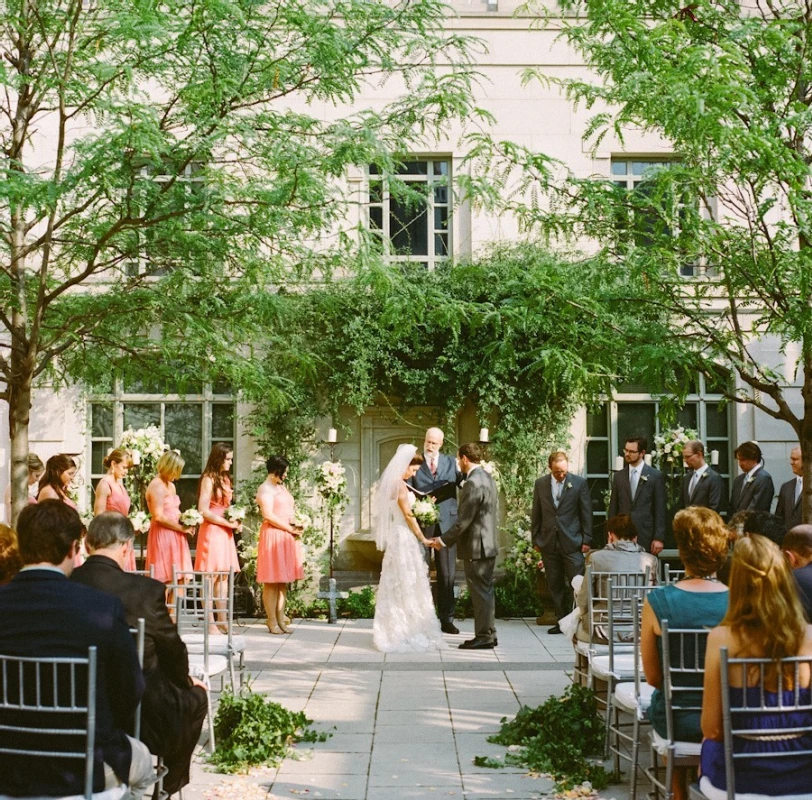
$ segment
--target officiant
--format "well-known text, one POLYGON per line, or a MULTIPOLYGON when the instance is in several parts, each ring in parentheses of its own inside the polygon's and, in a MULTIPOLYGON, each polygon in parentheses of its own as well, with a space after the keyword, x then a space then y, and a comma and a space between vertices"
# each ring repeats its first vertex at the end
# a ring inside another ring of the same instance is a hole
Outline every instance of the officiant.
MULTIPOLYGON (((458 469, 456 459, 440 452, 444 441, 444 432, 435 426, 426 431, 424 442, 424 462, 408 483, 418 497, 436 493, 439 522, 433 525, 421 526, 427 539, 439 537, 451 528, 457 520, 456 486, 461 482, 463 476, 458 469)), ((456 544, 438 550, 426 548, 426 557, 430 567, 433 552, 437 579, 436 586, 437 613, 444 633, 455 634, 460 633, 454 623, 455 604, 454 589, 456 569, 456 544)))

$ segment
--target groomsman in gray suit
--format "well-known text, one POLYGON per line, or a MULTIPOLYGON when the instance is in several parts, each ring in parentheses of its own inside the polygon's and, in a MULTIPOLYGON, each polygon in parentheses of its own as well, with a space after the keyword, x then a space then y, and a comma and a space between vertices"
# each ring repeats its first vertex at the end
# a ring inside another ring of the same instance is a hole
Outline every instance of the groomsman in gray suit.
MULTIPOLYGON (((424 461, 413 478, 408 481, 409 485, 424 493, 430 492, 447 483, 458 484, 462 478, 454 458, 440 452, 444 441, 444 432, 435 426, 426 431, 424 443, 424 461)), ((456 544, 440 549, 426 548, 426 557, 430 567, 432 551, 434 556, 437 578, 437 609, 442 631, 449 634, 459 634, 454 622, 455 606, 454 589, 457 551, 456 544)), ((434 538, 444 534, 457 522, 458 508, 456 493, 455 495, 437 503, 439 522, 434 525, 422 526, 426 538, 434 538)))
POLYGON ((626 464, 623 470, 614 473, 608 515, 609 519, 618 514, 626 514, 630 515, 638 531, 638 544, 653 555, 657 555, 663 548, 666 530, 666 502, 665 481, 663 473, 645 463, 645 459, 648 443, 645 437, 640 436, 627 439, 624 445, 624 459, 626 464))
POLYGON ((782 485, 779 491, 776 515, 784 520, 786 533, 797 526, 802 524, 802 506, 801 502, 803 483, 803 466, 801 448, 796 446, 790 453, 790 464, 794 477, 782 485))
POLYGON ((770 511, 774 494, 774 486, 772 478, 765 468, 759 445, 749 440, 740 445, 735 451, 735 455, 742 474, 736 477, 733 484, 728 514, 728 520, 741 511, 770 511))
MULTIPOLYGON (((551 594, 557 619, 561 619, 572 610, 573 594, 570 584, 573 577, 584 574, 584 554, 590 550, 592 529, 592 506, 587 481, 582 477, 568 473, 568 456, 562 451, 556 451, 549 456, 548 465, 551 473, 538 479, 535 484, 531 518, 531 531, 533 544, 542 553, 548 588, 551 594)), ((557 622, 547 633, 560 634, 561 630, 557 622)))
POLYGON ((684 445, 682 455, 684 462, 689 468, 682 480, 680 502, 681 510, 690 506, 697 506, 710 508, 718 513, 720 509, 723 483, 721 476, 706 463, 704 445, 700 440, 691 440, 684 445))
POLYGON ((495 601, 493 579, 495 560, 498 552, 496 531, 497 527, 498 495, 495 483, 490 474, 480 467, 481 453, 479 446, 473 443, 462 445, 458 451, 459 469, 467 476, 459 495, 457 522, 440 537, 432 540, 432 546, 436 549, 448 547, 459 542, 459 555, 463 559, 467 585, 471 595, 474 610, 475 636, 459 645, 460 649, 493 649, 497 644, 495 621, 495 601))

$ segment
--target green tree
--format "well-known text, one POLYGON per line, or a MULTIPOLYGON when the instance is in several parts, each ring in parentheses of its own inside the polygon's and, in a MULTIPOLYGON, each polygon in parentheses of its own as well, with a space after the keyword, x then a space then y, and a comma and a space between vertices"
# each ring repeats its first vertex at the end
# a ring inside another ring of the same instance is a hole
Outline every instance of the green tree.
POLYGON ((344 221, 350 197, 341 184, 350 166, 375 163, 391 169, 393 154, 428 141, 448 120, 476 114, 471 101, 470 41, 444 29, 448 9, 439 1, 379 3, 362 0, 238 0, 152 3, 127 0, 11 0, 0 9, 2 187, 0 197, 0 398, 9 405, 14 518, 24 503, 31 391, 37 381, 81 380, 99 386, 114 372, 145 371, 152 379, 205 378, 221 369, 254 394, 288 391, 272 371, 252 371, 247 344, 259 340, 285 349, 285 337, 277 325, 283 300, 272 290, 345 265, 352 238, 344 221), (394 100, 365 108, 361 95, 388 80, 394 100))
MULTIPOLYGON (((618 366, 618 373, 635 371, 666 390, 688 391, 684 375, 699 371, 718 382, 720 367, 738 378, 724 389, 727 397, 789 424, 800 442, 804 460, 804 519, 812 520, 812 191, 808 173, 812 159, 812 8, 805 2, 758 0, 744 5, 736 0, 705 0, 687 5, 681 0, 560 0, 565 20, 562 35, 582 58, 595 77, 558 81, 566 95, 594 112, 584 136, 597 147, 607 134, 624 141, 624 133, 634 128, 659 137, 673 146, 674 163, 651 173, 635 192, 615 186, 610 179, 574 176, 545 156, 505 143, 481 142, 472 153, 485 164, 502 163, 501 179, 490 187, 492 201, 518 171, 523 190, 547 196, 549 204, 512 203, 525 226, 555 241, 595 246, 577 267, 623 317, 631 358, 618 366), (775 368, 756 357, 754 347, 765 344, 783 356, 775 368), (800 404, 793 384, 797 375, 802 385, 800 404)), ((528 81, 544 76, 530 71, 528 81)))

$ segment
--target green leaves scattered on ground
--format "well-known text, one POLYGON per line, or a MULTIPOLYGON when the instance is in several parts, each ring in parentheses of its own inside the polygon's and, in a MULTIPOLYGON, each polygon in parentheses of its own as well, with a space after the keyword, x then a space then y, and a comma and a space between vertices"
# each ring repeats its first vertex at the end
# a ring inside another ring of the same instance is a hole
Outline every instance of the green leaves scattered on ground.
MULTIPOLYGON (((600 755, 602 751, 604 724, 598 713, 595 695, 591 690, 573 685, 560 697, 552 697, 536 708, 523 707, 512 721, 503 723, 499 734, 489 737, 488 741, 509 747, 518 745, 521 749, 515 752, 508 752, 505 757, 505 764, 525 767, 530 770, 552 775, 558 790, 564 790, 589 780, 595 789, 603 789, 613 781, 613 776, 600 765, 589 761, 587 757, 600 755)), ((474 763, 478 766, 495 768, 500 763, 492 758, 477 757, 474 763)))
POLYGON ((253 766, 268 764, 277 765, 285 758, 291 745, 301 741, 309 742, 324 741, 331 735, 326 732, 317 732, 309 727, 312 722, 303 712, 292 712, 261 694, 251 692, 248 686, 237 695, 227 690, 221 695, 214 724, 216 748, 209 761, 221 772, 228 773, 242 772, 253 766))

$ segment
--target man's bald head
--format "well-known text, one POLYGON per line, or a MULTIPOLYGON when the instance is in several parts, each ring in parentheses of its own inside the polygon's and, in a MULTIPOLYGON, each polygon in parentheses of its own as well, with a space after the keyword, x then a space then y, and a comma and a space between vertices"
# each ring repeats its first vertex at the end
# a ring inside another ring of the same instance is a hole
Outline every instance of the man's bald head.
POLYGON ((804 566, 812 561, 812 525, 808 524, 803 524, 794 527, 785 535, 781 545, 782 550, 786 553, 794 568, 796 568, 804 566))

